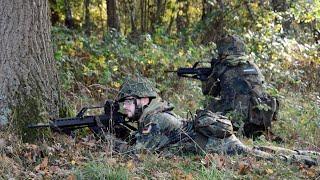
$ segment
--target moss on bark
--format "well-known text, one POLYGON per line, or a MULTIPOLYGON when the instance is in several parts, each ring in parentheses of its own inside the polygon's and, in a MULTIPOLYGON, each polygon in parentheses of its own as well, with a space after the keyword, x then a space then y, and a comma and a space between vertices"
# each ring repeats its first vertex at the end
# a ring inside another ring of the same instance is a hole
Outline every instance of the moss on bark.
POLYGON ((40 122, 44 122, 44 123, 48 122, 49 118, 45 108, 46 107, 43 101, 34 93, 34 95, 33 96, 27 95, 19 95, 21 96, 18 104, 15 106, 11 108, 13 113, 12 114, 12 129, 15 130, 17 135, 21 136, 23 142, 34 142, 39 139, 46 138, 50 133, 49 129, 32 129, 28 128, 29 123, 30 124, 35 124, 40 122))

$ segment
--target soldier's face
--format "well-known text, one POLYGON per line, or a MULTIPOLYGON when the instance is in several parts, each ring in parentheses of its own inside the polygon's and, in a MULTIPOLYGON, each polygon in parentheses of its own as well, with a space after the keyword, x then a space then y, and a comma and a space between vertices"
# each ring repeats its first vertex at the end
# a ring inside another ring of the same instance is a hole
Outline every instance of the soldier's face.
POLYGON ((127 97, 123 103, 123 108, 125 112, 125 113, 129 118, 133 117, 134 113, 135 113, 136 105, 134 102, 136 101, 136 99, 132 97, 128 97, 128 99, 127 97))

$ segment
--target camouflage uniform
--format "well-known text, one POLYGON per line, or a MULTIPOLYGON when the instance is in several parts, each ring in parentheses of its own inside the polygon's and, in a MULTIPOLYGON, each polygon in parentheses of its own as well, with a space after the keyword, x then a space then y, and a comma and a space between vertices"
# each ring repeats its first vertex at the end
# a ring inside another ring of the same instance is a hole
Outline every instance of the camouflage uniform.
MULTIPOLYGON (((159 98, 154 98, 145 109, 138 120, 138 131, 136 134, 136 141, 135 146, 127 148, 124 152, 139 152, 143 150, 152 151, 175 150, 170 152, 177 152, 176 148, 185 152, 204 153, 208 152, 222 154, 226 154, 230 155, 235 154, 247 154, 266 159, 274 159, 276 152, 273 155, 263 151, 263 147, 251 148, 243 144, 233 133, 232 124, 226 117, 207 110, 198 111, 197 116, 194 121, 185 121, 172 112, 173 106, 159 98)), ((292 151, 284 148, 281 150, 286 150, 287 154, 278 153, 277 157, 286 161, 297 161, 312 165, 316 164, 316 162, 308 156, 304 156, 297 151, 292 151)), ((275 147, 269 147, 269 149, 273 148, 273 150, 278 149, 275 147)), ((132 97, 134 94, 130 94, 132 97)))
POLYGON ((207 108, 213 112, 222 112, 222 114, 230 117, 233 124, 236 129, 244 126, 244 132, 246 136, 251 136, 254 132, 263 131, 270 127, 271 127, 271 121, 276 119, 276 113, 278 109, 278 105, 276 99, 271 97, 265 93, 265 90, 263 86, 264 78, 259 69, 253 62, 249 61, 249 57, 245 55, 245 44, 236 36, 226 36, 217 43, 218 53, 220 57, 218 61, 214 63, 212 72, 207 81, 202 82, 202 89, 204 94, 214 97, 207 108))

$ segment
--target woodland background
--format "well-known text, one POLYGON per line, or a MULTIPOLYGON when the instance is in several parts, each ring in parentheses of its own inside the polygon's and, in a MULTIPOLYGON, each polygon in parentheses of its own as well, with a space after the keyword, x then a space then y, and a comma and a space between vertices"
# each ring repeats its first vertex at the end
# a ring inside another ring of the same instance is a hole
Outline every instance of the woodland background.
POLYGON ((245 179, 320 178, 320 167, 307 167, 302 165, 263 161, 244 156, 230 157, 212 154, 179 156, 169 159, 156 155, 140 155, 134 158, 116 155, 110 151, 110 144, 101 142, 91 137, 86 129, 79 131, 77 137, 73 139, 64 135, 53 134, 47 131, 32 131, 26 128, 27 124, 46 121, 50 118, 73 116, 82 106, 102 105, 106 99, 114 99, 121 83, 128 74, 139 72, 154 82, 163 98, 175 104, 175 112, 184 117, 205 105, 206 100, 201 93, 200 83, 194 80, 180 78, 164 71, 190 66, 197 61, 207 61, 216 56, 215 42, 223 33, 236 34, 242 37, 247 45, 247 50, 254 62, 258 64, 266 78, 268 92, 280 99, 281 107, 279 119, 273 126, 273 131, 284 139, 283 143, 268 142, 263 136, 259 140, 241 139, 248 145, 274 145, 291 148, 299 148, 320 151, 320 57, 320 2, 313 0, 146 0, 82 0, 51 0, 13 1, 5 0, 0 2, 0 81, 0 120, 2 127, 0 143, 0 177, 4 179, 12 178, 59 179, 135 179, 224 179, 228 178, 245 179))

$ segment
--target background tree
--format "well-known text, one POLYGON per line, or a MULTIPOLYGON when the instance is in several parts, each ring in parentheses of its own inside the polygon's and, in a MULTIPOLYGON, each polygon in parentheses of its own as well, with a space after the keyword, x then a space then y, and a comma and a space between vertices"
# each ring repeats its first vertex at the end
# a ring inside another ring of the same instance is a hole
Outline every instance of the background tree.
POLYGON ((84 20, 84 30, 86 35, 90 35, 91 30, 91 26, 90 13, 89 8, 90 4, 90 0, 84 0, 85 17, 84 20))
POLYGON ((115 0, 106 0, 107 4, 107 22, 108 28, 113 28, 117 30, 118 31, 120 31, 120 22, 117 10, 117 1, 115 0))
POLYGON ((14 130, 23 137, 23 140, 32 140, 34 137, 27 128, 27 124, 34 123, 58 116, 59 112, 60 94, 57 73, 53 56, 53 50, 50 43, 51 33, 51 29, 48 0, 17 1, 4 0, 0 2, 0 13, 1 17, 0 26, 0 95, 0 121, 3 125, 9 123, 14 130))
POLYGON ((66 27, 70 28, 74 28, 74 24, 75 26, 72 14, 71 6, 70 5, 70 1, 68 0, 64 0, 64 4, 65 16, 65 23, 66 27))
POLYGON ((58 24, 56 23, 58 23, 60 19, 60 15, 58 11, 57 10, 57 0, 49 0, 50 5, 51 17, 51 23, 53 26, 58 24))

